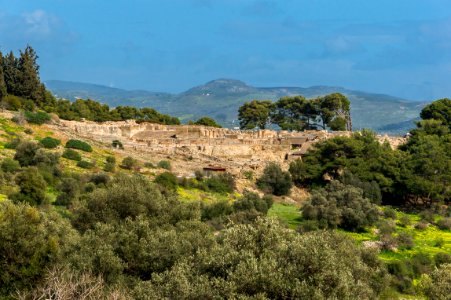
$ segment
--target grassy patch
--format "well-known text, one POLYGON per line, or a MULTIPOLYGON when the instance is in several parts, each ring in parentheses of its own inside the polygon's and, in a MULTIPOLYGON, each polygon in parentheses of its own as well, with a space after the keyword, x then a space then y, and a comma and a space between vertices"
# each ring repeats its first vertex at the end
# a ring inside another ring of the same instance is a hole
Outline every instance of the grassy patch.
POLYGON ((179 196, 179 201, 192 202, 201 201, 207 203, 212 203, 220 201, 227 201, 231 202, 237 199, 241 195, 237 194, 223 194, 207 192, 197 189, 188 189, 178 186, 177 188, 177 192, 179 196))
POLYGON ((293 205, 281 203, 274 203, 270 210, 268 212, 268 216, 278 218, 284 222, 292 229, 296 229, 298 225, 302 223, 302 218, 298 207, 293 205))

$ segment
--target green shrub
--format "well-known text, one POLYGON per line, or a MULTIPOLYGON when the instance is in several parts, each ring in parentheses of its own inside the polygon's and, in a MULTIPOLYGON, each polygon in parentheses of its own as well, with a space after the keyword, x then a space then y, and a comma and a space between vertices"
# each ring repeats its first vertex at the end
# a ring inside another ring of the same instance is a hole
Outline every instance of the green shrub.
POLYGON ((214 175, 204 181, 208 189, 208 190, 219 193, 231 193, 234 191, 235 187, 235 181, 233 177, 230 173, 224 173, 222 174, 214 175))
POLYGON ((104 167, 103 170, 106 172, 114 173, 115 171, 116 166, 115 163, 111 163, 107 162, 104 167))
POLYGON ((50 137, 46 137, 41 140, 40 139, 40 144, 45 148, 52 149, 58 147, 61 143, 62 142, 58 139, 57 139, 50 137))
POLYGON ((384 216, 385 217, 391 219, 396 219, 397 217, 396 211, 392 208, 390 207, 386 207, 383 212, 384 216))
POLYGON ((18 171, 20 169, 20 165, 19 162, 13 159, 9 158, 5 158, 1 163, 1 167, 2 171, 10 173, 14 173, 18 171))
POLYGON ((372 225, 378 220, 379 214, 378 207, 367 198, 363 198, 363 190, 352 186, 344 185, 338 181, 334 181, 325 188, 313 192, 309 200, 302 208, 302 216, 308 220, 317 220, 322 227, 329 228, 341 228, 353 231, 359 231, 364 229, 364 227, 372 225))
POLYGON ((438 266, 445 264, 451 263, 451 254, 447 253, 439 252, 434 256, 434 260, 437 267, 438 266))
POLYGON ((79 160, 81 161, 78 161, 77 166, 84 169, 90 169, 94 167, 94 164, 91 162, 83 160, 79 160))
POLYGON ((245 191, 242 197, 233 203, 233 208, 237 211, 250 210, 254 210, 264 215, 266 215, 268 211, 271 207, 273 202, 272 196, 266 195, 262 198, 257 194, 249 191, 245 191))
POLYGON ((175 191, 177 188, 178 182, 177 178, 173 173, 169 172, 165 172, 163 173, 162 173, 157 176, 156 177, 154 182, 160 185, 169 190, 175 191))
POLYGON ((77 161, 81 161, 82 158, 80 154, 76 151, 72 149, 67 149, 63 152, 62 157, 72 160, 77 161))
POLYGON ((16 152, 14 158, 15 160, 19 161, 20 165, 23 166, 27 166, 34 165, 36 164, 35 157, 37 152, 40 147, 37 143, 29 141, 23 141, 18 144, 16 148, 16 152))
POLYGON ((291 176, 289 172, 284 172, 277 163, 269 163, 265 168, 261 177, 257 179, 257 186, 266 193, 269 193, 278 196, 286 195, 289 194, 292 184, 291 176))
POLYGON ((129 156, 123 159, 121 164, 121 168, 131 170, 136 168, 137 166, 138 168, 138 161, 135 159, 129 156))
POLYGON ((106 162, 109 163, 115 164, 116 162, 116 158, 113 156, 109 156, 106 158, 106 162))
POLYGON ((157 166, 160 168, 168 170, 171 170, 171 163, 169 161, 165 160, 160 160, 162 161, 158 162, 157 166))
POLYGON ((46 182, 36 167, 29 167, 20 172, 16 177, 16 183, 19 187, 19 192, 10 197, 16 202, 25 202, 31 205, 39 205, 47 202, 46 191, 47 186, 46 182))
POLYGON ((25 116, 26 120, 30 123, 41 125, 51 120, 51 118, 49 114, 45 112, 35 112, 37 113, 27 111, 26 113, 25 111, 25 116))
POLYGON ((92 152, 92 147, 87 143, 83 141, 74 139, 72 139, 66 142, 66 148, 69 148, 81 150, 87 152, 92 152))

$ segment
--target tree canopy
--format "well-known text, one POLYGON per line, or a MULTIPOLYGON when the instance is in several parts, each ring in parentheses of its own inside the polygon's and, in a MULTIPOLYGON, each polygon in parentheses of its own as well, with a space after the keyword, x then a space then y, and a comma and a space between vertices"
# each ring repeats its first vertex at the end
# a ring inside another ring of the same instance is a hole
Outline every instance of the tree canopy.
POLYGON ((252 129, 256 127, 264 130, 270 124, 277 124, 282 130, 287 130, 324 129, 329 128, 332 130, 352 130, 352 125, 350 113, 350 102, 343 94, 336 93, 313 99, 307 99, 302 96, 288 96, 280 98, 277 102, 273 103, 269 100, 259 101, 255 100, 246 103, 239 108, 239 114, 238 118, 242 129, 252 129))

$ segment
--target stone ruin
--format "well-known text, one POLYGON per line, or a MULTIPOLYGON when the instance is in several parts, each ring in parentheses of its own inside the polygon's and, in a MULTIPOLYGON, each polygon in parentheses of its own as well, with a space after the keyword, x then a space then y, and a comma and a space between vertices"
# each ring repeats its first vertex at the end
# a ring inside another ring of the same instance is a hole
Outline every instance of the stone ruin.
POLYGON ((307 131, 296 132, 265 130, 238 130, 190 125, 165 125, 149 123, 137 123, 133 121, 109 122, 102 123, 67 121, 61 120, 59 126, 79 136, 111 145, 112 141, 118 140, 123 144, 125 152, 130 151, 142 154, 146 153, 155 157, 166 157, 172 159, 185 161, 180 164, 180 169, 184 169, 202 168, 209 165, 221 166, 235 174, 248 170, 258 170, 264 167, 267 162, 274 161, 284 165, 293 159, 300 158, 316 142, 336 136, 350 135, 350 132, 307 131))

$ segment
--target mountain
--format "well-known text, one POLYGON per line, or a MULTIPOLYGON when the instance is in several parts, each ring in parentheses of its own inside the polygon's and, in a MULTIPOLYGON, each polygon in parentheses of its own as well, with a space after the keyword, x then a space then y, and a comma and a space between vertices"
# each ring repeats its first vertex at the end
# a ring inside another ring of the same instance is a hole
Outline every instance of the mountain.
POLYGON ((320 86, 314 86, 305 88, 299 87, 252 87, 241 81, 232 79, 217 79, 202 85, 194 87, 184 92, 177 94, 136 90, 131 91, 92 84, 51 80, 46 82, 46 85, 56 96, 73 100, 77 98, 90 98, 106 103, 112 107, 120 105, 128 105, 140 107, 152 107, 164 113, 175 115, 183 121, 193 120, 203 116, 211 116, 224 125, 230 127, 237 126, 237 110, 244 102, 255 99, 264 100, 262 99, 276 100, 282 96, 293 95, 302 95, 308 98, 316 97, 336 92, 346 95, 351 101, 351 111, 354 129, 370 128, 381 133, 402 134, 412 128, 426 102, 417 102, 382 94, 378 94, 346 89, 342 87, 320 86))

